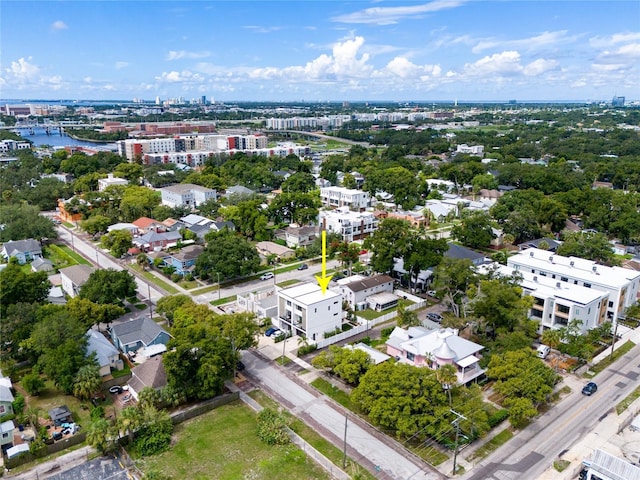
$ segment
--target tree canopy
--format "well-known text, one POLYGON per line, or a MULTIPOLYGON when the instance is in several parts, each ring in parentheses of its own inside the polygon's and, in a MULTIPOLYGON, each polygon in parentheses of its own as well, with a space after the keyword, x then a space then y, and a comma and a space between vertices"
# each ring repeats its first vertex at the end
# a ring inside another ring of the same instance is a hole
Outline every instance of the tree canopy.
POLYGON ((132 274, 125 270, 120 271, 112 269, 100 269, 91 273, 88 280, 80 289, 79 294, 80 298, 87 299, 98 304, 116 304, 121 300, 135 296, 137 287, 135 280, 132 274))
POLYGON ((224 229, 222 231, 209 233, 206 237, 207 244, 203 252, 196 261, 195 273, 202 278, 216 278, 216 273, 220 274, 220 279, 226 279, 245 276, 257 271, 260 264, 260 258, 254 246, 235 232, 224 229))

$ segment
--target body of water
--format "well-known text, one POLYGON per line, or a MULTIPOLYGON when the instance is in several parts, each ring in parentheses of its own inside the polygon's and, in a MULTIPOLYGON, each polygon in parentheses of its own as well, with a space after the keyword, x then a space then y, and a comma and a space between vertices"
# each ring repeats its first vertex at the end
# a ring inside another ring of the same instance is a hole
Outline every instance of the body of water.
POLYGON ((39 147, 47 145, 54 147, 79 146, 105 151, 117 151, 116 143, 97 143, 93 142, 76 140, 64 134, 61 135, 58 129, 50 129, 49 135, 44 128, 37 127, 32 129, 26 128, 19 128, 15 130, 25 139, 32 141, 34 145, 39 147))

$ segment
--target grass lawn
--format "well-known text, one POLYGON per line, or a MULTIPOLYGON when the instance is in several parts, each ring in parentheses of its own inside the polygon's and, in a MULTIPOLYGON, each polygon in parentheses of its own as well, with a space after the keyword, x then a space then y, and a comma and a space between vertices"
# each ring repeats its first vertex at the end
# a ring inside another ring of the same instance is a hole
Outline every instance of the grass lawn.
POLYGON ((232 295, 234 296, 220 298, 221 299, 210 302, 210 304, 215 305, 221 305, 235 301, 236 301, 237 297, 236 295, 232 295))
POLYGON ((640 387, 637 387, 634 391, 619 403, 616 407, 616 412, 620 415, 625 410, 636 400, 640 397, 640 387))
POLYGON ((251 409, 240 402, 233 402, 177 426, 174 433, 175 443, 168 452, 138 460, 137 465, 146 473, 153 471, 160 472, 171 478, 197 480, 222 479, 220 480, 253 479, 269 480, 330 479, 329 474, 311 460, 299 449, 293 445, 277 446, 269 446, 261 442, 256 435, 256 415, 251 409))
POLYGON ((211 286, 200 288, 190 293, 193 295, 199 295, 215 291, 216 291, 220 288, 216 285, 212 285, 214 286, 211 286))
POLYGON ((608 356, 597 364, 592 366, 584 376, 588 378, 592 378, 610 365, 633 348, 635 345, 632 341, 628 340, 627 342, 613 352, 613 360, 610 360, 612 356, 608 356))
POLYGON ((129 267, 139 272, 145 279, 163 289, 170 295, 176 295, 181 292, 166 282, 165 282, 146 270, 143 270, 140 266, 131 264, 129 267))
POLYGON ((63 268, 74 265, 79 264, 91 265, 91 263, 83 257, 65 245, 50 244, 45 246, 43 249, 43 253, 46 258, 53 262, 56 268, 63 268))
POLYGON ((348 394, 342 390, 334 386, 330 383, 322 378, 317 378, 310 384, 318 390, 331 398, 335 401, 351 411, 354 411, 354 406, 352 403, 348 394))
POLYGON ((508 441, 513 437, 513 433, 508 429, 506 429, 499 433, 481 447, 476 450, 471 456, 467 458, 467 461, 471 461, 477 459, 483 459, 499 447, 508 441))
POLYGON ((41 411, 39 416, 43 419, 48 416, 48 411, 55 407, 66 405, 72 413, 74 421, 79 424, 84 428, 87 428, 90 422, 90 410, 92 406, 90 402, 83 402, 71 395, 66 395, 55 387, 52 381, 46 379, 45 384, 45 389, 37 396, 28 396, 18 383, 20 393, 24 396, 26 400, 25 411, 30 408, 37 408, 41 411))
POLYGON ((189 281, 185 280, 181 280, 178 284, 180 286, 185 289, 190 290, 191 290, 198 287, 198 283, 197 282, 193 280, 189 281))
POLYGON ((277 283, 278 286, 283 288, 288 286, 300 283, 300 280, 296 279, 292 279, 277 283))

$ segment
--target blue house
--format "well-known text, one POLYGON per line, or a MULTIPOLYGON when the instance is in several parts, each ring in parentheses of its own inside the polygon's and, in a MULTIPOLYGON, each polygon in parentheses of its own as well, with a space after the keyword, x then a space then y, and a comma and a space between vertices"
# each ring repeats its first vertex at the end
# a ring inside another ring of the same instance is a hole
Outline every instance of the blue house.
POLYGON ((7 261, 11 258, 16 258, 19 264, 23 265, 35 259, 39 259, 43 258, 42 250, 39 242, 33 239, 24 239, 26 240, 10 241, 6 242, 2 249, 1 254, 7 261))
POLYGON ((169 253, 164 258, 164 263, 175 268, 175 273, 183 276, 192 272, 195 266, 196 261, 199 255, 203 252, 204 248, 199 245, 190 245, 177 252, 169 253))
POLYGON ((140 349, 155 345, 166 345, 171 338, 170 334, 163 329, 156 323, 152 320, 146 317, 142 317, 111 326, 111 338, 115 346, 124 353, 135 352, 140 349))

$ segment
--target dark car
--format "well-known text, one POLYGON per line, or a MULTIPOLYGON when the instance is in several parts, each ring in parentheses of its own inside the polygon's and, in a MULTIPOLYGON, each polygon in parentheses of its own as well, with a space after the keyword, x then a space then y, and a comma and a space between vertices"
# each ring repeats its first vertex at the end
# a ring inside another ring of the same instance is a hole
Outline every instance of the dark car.
POLYGON ((594 382, 589 382, 583 387, 582 392, 583 395, 590 396, 597 391, 597 384, 594 382))
POLYGON ((237 371, 241 371, 245 370, 245 366, 243 362, 241 361, 237 361, 236 365, 236 369, 237 371))
POLYGON ((277 328, 275 327, 271 327, 267 329, 265 333, 265 336, 269 337, 281 331, 277 328))
POLYGON ((339 280, 345 278, 345 274, 344 276, 342 273, 338 272, 333 275, 331 281, 335 281, 334 282, 339 280))
POLYGON ((426 318, 432 321, 437 323, 441 323, 443 320, 443 316, 437 313, 427 313, 426 318))
POLYGON ((308 265, 305 263, 301 264, 297 267, 297 270, 304 270, 308 269, 308 265))

